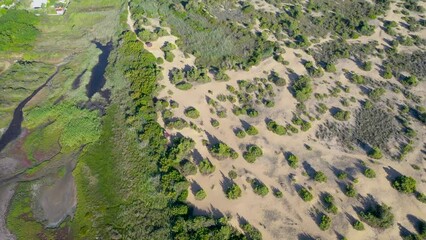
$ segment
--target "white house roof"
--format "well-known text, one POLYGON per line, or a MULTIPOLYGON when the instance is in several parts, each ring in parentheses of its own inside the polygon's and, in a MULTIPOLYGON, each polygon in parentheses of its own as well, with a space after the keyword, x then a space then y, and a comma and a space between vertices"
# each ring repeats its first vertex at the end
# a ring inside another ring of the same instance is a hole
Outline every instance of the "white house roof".
POLYGON ((34 8, 41 8, 42 6, 42 4, 47 4, 47 0, 33 0, 31 4, 31 7, 34 8))

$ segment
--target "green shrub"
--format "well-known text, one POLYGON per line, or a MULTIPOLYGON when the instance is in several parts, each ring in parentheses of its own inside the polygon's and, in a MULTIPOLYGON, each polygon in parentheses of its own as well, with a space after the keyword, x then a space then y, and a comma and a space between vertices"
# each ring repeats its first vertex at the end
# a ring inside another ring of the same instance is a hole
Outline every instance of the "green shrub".
POLYGON ((245 131, 241 129, 237 129, 235 132, 235 135, 239 138, 244 138, 246 136, 246 132, 245 131))
POLYGON ((190 161, 185 159, 186 160, 182 160, 179 164, 178 170, 185 176, 194 175, 197 173, 197 168, 195 164, 190 161))
POLYGON ((414 193, 416 190, 416 181, 414 178, 406 176, 399 176, 393 181, 392 186, 397 190, 401 192, 409 194, 410 193, 414 193))
POLYGON ((234 159, 238 158, 238 153, 234 152, 236 151, 234 150, 224 143, 222 142, 220 142, 213 145, 209 148, 210 153, 215 157, 219 159, 231 158, 234 159))
POLYGON ((258 132, 257 128, 253 126, 249 126, 246 130, 246 133, 249 135, 254 136, 252 135, 257 135, 258 133, 258 132))
POLYGON ((200 115, 199 111, 193 107, 189 107, 187 108, 186 108, 184 112, 185 116, 189 117, 190 118, 195 119, 199 117, 200 115))
POLYGON ((328 230, 330 227, 332 222, 331 218, 327 215, 326 214, 322 214, 321 218, 321 222, 320 222, 319 226, 322 231, 328 230))
POLYGON ((381 150, 377 147, 375 147, 370 151, 369 156, 370 157, 374 159, 381 159, 383 156, 381 150))
POLYGON ((311 95, 313 90, 312 87, 312 81, 308 76, 304 75, 303 75, 293 82, 292 87, 293 92, 294 90, 294 95, 297 100, 301 102, 303 102, 309 99, 311 95))
POLYGON ((357 192, 353 184, 352 183, 348 183, 347 185, 346 183, 345 191, 345 195, 349 197, 355 197, 357 194, 357 192))
POLYGON ((245 233, 247 237, 247 239, 254 240, 262 240, 262 236, 261 232, 250 224, 249 223, 245 223, 247 224, 242 225, 242 229, 245 233))
POLYGON ((231 170, 228 172, 228 176, 232 179, 236 179, 238 176, 237 172, 233 170, 231 170))
POLYGON ((380 204, 382 205, 377 205, 370 208, 365 211, 362 211, 360 214, 361 219, 365 222, 372 227, 385 229, 391 227, 394 223, 394 216, 392 212, 391 211, 391 207, 388 206, 384 204, 380 204))
POLYGON ((201 200, 205 199, 207 195, 205 191, 202 189, 198 191, 197 191, 195 195, 195 199, 200 201, 201 200))
POLYGON ((241 197, 242 192, 240 187, 236 184, 234 183, 233 185, 226 190, 226 197, 229 199, 236 199, 240 197, 241 197))
POLYGON ((318 182, 327 182, 327 176, 322 172, 321 171, 317 171, 314 176, 314 180, 318 182))
POLYGON ((425 194, 418 192, 416 194, 416 199, 421 202, 424 203, 426 203, 426 194, 425 194))
POLYGON ((338 211, 337 207, 334 203, 334 198, 331 194, 327 193, 326 193, 323 198, 323 200, 325 203, 325 210, 330 213, 336 214, 338 211))
POLYGON ((358 220, 353 223, 353 228, 356 230, 361 231, 365 229, 364 224, 360 221, 358 220))
POLYGON ((376 176, 376 174, 374 170, 370 168, 366 168, 368 169, 365 169, 364 174, 367 178, 375 178, 376 176))
POLYGON ((350 111, 345 111, 340 109, 334 113, 333 116, 336 119, 340 121, 348 121, 350 118, 350 111))
POLYGON ((337 175, 338 179, 343 180, 347 178, 347 173, 343 171, 341 173, 340 171, 337 175))
POLYGON ((191 89, 193 85, 191 83, 185 82, 178 82, 180 83, 176 84, 176 88, 177 88, 181 90, 187 90, 191 89))
POLYGON ((214 172, 215 170, 215 166, 210 162, 208 158, 206 158, 201 161, 200 162, 198 168, 199 166, 199 170, 202 175, 208 175, 214 172))
POLYGON ((247 151, 243 153, 243 157, 247 162, 251 163, 255 162, 257 158, 262 156, 263 154, 263 152, 261 148, 255 145, 251 145, 247 147, 247 151))
POLYGON ((279 189, 274 189, 273 194, 276 198, 282 198, 283 196, 283 195, 282 191, 278 190, 279 189))
POLYGON ((211 121, 210 122, 213 127, 218 127, 220 125, 219 121, 215 119, 211 119, 211 121))
POLYGON ((362 66, 362 69, 365 71, 371 71, 372 69, 372 65, 371 61, 366 61, 368 62, 364 62, 362 66))
POLYGON ((285 135, 287 130, 286 129, 285 127, 276 123, 276 122, 272 120, 267 123, 267 129, 278 135, 285 135))
POLYGON ((298 161, 298 157, 293 154, 290 154, 287 159, 288 162, 290 167, 295 168, 297 168, 299 160, 298 161))
POLYGON ((309 130, 311 127, 311 123, 307 121, 303 121, 301 125, 301 128, 300 129, 305 132, 309 130))
POLYGON ((309 202, 309 201, 313 200, 313 196, 311 192, 307 189, 304 187, 303 187, 298 191, 299 195, 305 202, 309 202))
POLYGON ((169 51, 165 51, 164 54, 164 59, 169 62, 173 62, 174 58, 175 57, 173 53, 169 51))
POLYGON ((255 194, 259 195, 263 197, 267 195, 269 192, 269 190, 267 186, 263 183, 257 179, 253 179, 251 182, 251 185, 255 194))
POLYGON ((34 14, 24 10, 9 9, 4 15, 0 16, 0 51, 14 51, 29 50, 32 48, 32 44, 36 39, 40 31, 36 27, 39 21, 39 17, 34 14))
POLYGON ((413 87, 418 85, 418 81, 416 77, 416 76, 411 75, 413 76, 410 76, 403 78, 402 83, 403 84, 410 87, 413 87))

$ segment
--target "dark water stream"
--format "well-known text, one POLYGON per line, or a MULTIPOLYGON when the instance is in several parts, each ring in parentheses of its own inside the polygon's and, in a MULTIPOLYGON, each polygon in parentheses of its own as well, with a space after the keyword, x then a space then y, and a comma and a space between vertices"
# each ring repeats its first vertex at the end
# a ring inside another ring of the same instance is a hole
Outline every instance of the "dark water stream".
POLYGON ((93 67, 91 77, 89 82, 86 86, 87 91, 87 95, 90 99, 96 92, 100 92, 103 87, 105 84, 106 80, 104 75, 106 68, 108 64, 108 58, 113 47, 111 42, 107 43, 106 45, 102 45, 102 44, 98 42, 93 42, 95 43, 97 48, 101 50, 103 52, 99 55, 99 59, 97 64, 93 67))
POLYGON ((55 77, 59 70, 57 66, 55 73, 48 78, 46 82, 35 90, 34 90, 32 94, 26 98, 21 102, 19 104, 15 110, 14 111, 12 120, 10 124, 7 129, 1 137, 0 140, 0 151, 2 151, 7 145, 9 143, 15 139, 20 135, 21 131, 21 127, 23 120, 23 109, 28 102, 41 90, 55 77))

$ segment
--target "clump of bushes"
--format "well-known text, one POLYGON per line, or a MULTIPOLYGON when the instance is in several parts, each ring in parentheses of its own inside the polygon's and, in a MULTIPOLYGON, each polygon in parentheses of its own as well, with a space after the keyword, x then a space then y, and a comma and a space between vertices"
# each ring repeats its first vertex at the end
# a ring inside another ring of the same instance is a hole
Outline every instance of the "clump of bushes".
POLYGON ((322 231, 328 230, 330 227, 332 222, 331 218, 327 215, 326 214, 322 214, 321 218, 321 222, 320 222, 319 226, 322 231))
POLYGON ((345 191, 346 192, 344 192, 346 196, 351 197, 355 197, 357 194, 357 192, 353 184, 352 183, 348 183, 347 185, 346 183, 345 191))
POLYGON ((174 129, 181 130, 189 126, 188 121, 187 123, 184 119, 178 118, 173 118, 171 119, 165 119, 165 127, 170 129, 174 129))
POLYGON ((313 200, 313 196, 311 192, 307 189, 304 187, 303 187, 298 191, 299 195, 305 202, 309 202, 309 201, 313 200))
POLYGON ((317 171, 314 176, 314 180, 318 182, 327 182, 327 176, 322 172, 321 171, 317 171))
POLYGON ((197 168, 195 164, 190 161, 186 159, 183 159, 179 164, 178 169, 184 176, 195 175, 197 172, 197 168))
POLYGON ((213 127, 218 127, 220 125, 219 121, 215 119, 211 119, 211 121, 210 122, 213 127))
POLYGON ((277 124, 278 123, 272 120, 267 123, 267 129, 278 135, 285 135, 287 131, 285 127, 281 125, 277 124))
POLYGON ((223 159, 230 158, 234 159, 238 158, 238 153, 233 149, 224 143, 222 142, 220 142, 210 146, 209 150, 212 155, 218 159, 223 159))
POLYGON ((247 151, 243 153, 243 157, 247 162, 251 163, 255 162, 257 158, 262 156, 263 154, 263 152, 261 148, 255 145, 251 145, 247 147, 247 151))
POLYGON ((281 192, 279 189, 274 189, 273 191, 273 195, 277 198, 282 198, 283 196, 282 190, 281 192))
POLYGON ((336 214, 338 210, 337 207, 334 202, 334 198, 331 194, 327 193, 326 193, 323 198, 323 200, 325 204, 325 210, 330 213, 336 214))
POLYGON ((309 99, 313 91, 312 85, 312 81, 308 76, 304 75, 300 76, 299 77, 299 78, 293 82, 292 87, 293 92, 295 97, 298 101, 303 102, 309 99))
POLYGON ((369 156, 370 157, 374 159, 380 159, 384 156, 383 155, 381 151, 378 147, 375 147, 370 151, 369 156))
POLYGON ((394 223, 394 216, 392 212, 391 211, 391 207, 388 206, 384 204, 378 204, 374 206, 369 208, 365 211, 360 212, 360 216, 362 220, 372 227, 385 229, 391 227, 394 223))
POLYGON ((346 111, 341 109, 338 109, 333 115, 334 118, 340 121, 348 121, 350 118, 350 111, 346 111))
POLYGON ((198 168, 199 166, 199 170, 202 175, 208 175, 214 172, 215 170, 215 166, 210 162, 208 158, 206 158, 201 161, 200 162, 198 168))
POLYGON ((375 178, 376 176, 376 174, 374 170, 370 168, 368 168, 364 170, 364 175, 368 178, 375 178))
POLYGON ((414 178, 407 176, 403 176, 405 175, 397 177, 394 181, 393 180, 392 186, 397 190, 404 193, 411 194, 409 193, 414 193, 416 190, 416 181, 414 178))
POLYGON ((187 108, 186 108, 184 112, 185 116, 189 117, 190 118, 195 119, 199 117, 200 115, 199 111, 193 107, 189 107, 187 108))
POLYGON ((232 179, 236 179, 238 176, 237 172, 233 170, 231 170, 228 172, 228 176, 232 179))
POLYGON ((253 189, 254 193, 263 197, 267 195, 269 193, 269 189, 268 188, 264 183, 257 179, 253 179, 252 181, 251 179, 251 185, 253 189))
POLYGON ((197 191, 195 195, 195 199, 200 201, 201 200, 205 199, 207 195, 205 191, 202 189, 198 191, 197 191))
POLYGON ((241 226, 242 229, 246 235, 247 239, 256 240, 262 240, 262 236, 261 232, 250 224, 248 223, 245 224, 241 226))
POLYGON ((246 132, 245 131, 241 129, 237 129, 235 132, 235 135, 239 138, 244 138, 246 136, 246 132))
POLYGON ((288 157, 287 158, 287 159, 289 166, 293 168, 297 168, 299 160, 298 161, 298 157, 293 154, 290 153, 288 157))
POLYGON ((360 221, 358 220, 353 223, 353 228, 356 230, 361 231, 365 229, 364 224, 360 221))
POLYGON ((253 126, 249 126, 246 130, 246 133, 249 135, 253 136, 258 134, 258 132, 257 128, 253 126))
POLYGON ((233 183, 233 185, 226 190, 226 197, 229 199, 236 199, 240 197, 241 197, 242 191, 240 187, 235 183, 233 183))

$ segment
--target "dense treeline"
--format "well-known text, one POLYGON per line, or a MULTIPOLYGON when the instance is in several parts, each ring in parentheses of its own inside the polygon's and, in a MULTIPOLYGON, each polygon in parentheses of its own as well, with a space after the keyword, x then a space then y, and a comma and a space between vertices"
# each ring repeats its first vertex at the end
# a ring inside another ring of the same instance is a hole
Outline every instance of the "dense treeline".
MULTIPOLYGON (((163 134, 163 130, 157 122, 154 104, 152 99, 157 88, 157 79, 159 75, 155 57, 147 51, 143 49, 143 45, 130 33, 125 33, 122 37, 118 53, 117 65, 123 72, 130 84, 130 95, 132 99, 132 107, 127 113, 128 123, 135 127, 139 126, 138 137, 142 144, 149 144, 149 147, 143 149, 145 158, 149 158, 149 161, 157 164, 157 169, 152 172, 153 178, 158 180, 158 189, 167 203, 161 214, 167 217, 167 223, 158 226, 156 230, 152 232, 150 239, 228 239, 242 239, 243 237, 238 231, 227 224, 226 218, 216 219, 200 216, 192 218, 189 208, 185 202, 188 192, 189 183, 182 174, 179 167, 194 147, 194 143, 192 139, 181 137, 174 139, 171 144, 167 145, 167 141, 163 134)), ((146 214, 145 221, 150 222, 150 214, 146 214)))
POLYGON ((16 51, 27 50, 31 48, 31 44, 36 38, 39 32, 39 30, 35 27, 40 20, 33 14, 23 10, 16 10, 12 9, 12 10, 7 11, 4 15, 0 16, 0 51, 16 51))

